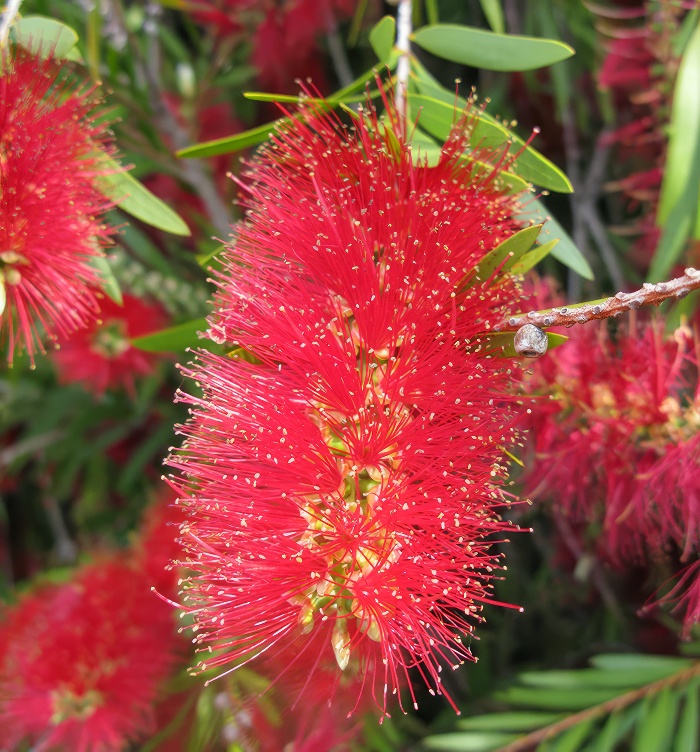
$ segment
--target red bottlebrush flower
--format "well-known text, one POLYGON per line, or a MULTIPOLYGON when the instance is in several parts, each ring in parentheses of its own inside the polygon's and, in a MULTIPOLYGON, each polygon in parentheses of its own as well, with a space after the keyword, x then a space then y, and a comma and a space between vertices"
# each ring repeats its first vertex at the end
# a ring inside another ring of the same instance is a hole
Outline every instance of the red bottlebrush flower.
POLYGON ((38 752, 64 750, 79 752, 118 752, 153 731, 154 717, 153 705, 159 694, 159 687, 174 665, 181 643, 172 620, 172 611, 153 594, 143 576, 135 567, 116 560, 107 560, 85 567, 67 584, 43 587, 9 609, 0 629, 0 726, 3 730, 2 748, 9 750, 24 741, 38 752))
POLYGON ((130 340, 162 328, 167 324, 166 314, 159 306, 130 295, 123 295, 123 307, 108 298, 101 299, 98 317, 89 326, 60 341, 60 347, 53 354, 52 358, 57 367, 60 380, 64 383, 80 382, 99 395, 112 388, 123 387, 132 395, 135 390, 135 380, 153 372, 158 356, 131 347, 130 340))
POLYGON ((7 308, 0 318, 0 336, 8 342, 10 363, 17 347, 23 344, 32 360, 36 349, 43 351, 41 342, 42 330, 50 337, 65 336, 83 326, 94 317, 98 308, 94 289, 100 285, 100 276, 91 263, 108 239, 111 231, 101 219, 110 205, 98 188, 98 179, 106 170, 99 152, 110 151, 105 124, 95 124, 92 113, 93 105, 88 95, 62 77, 58 66, 51 60, 40 60, 18 51, 7 50, 2 53, 2 75, 0 79, 0 271, 7 295, 7 308))
MULTIPOLYGON (((467 644, 501 560, 490 544, 511 526, 500 520, 503 445, 512 439, 516 409, 510 400, 511 368, 478 344, 478 334, 493 325, 518 292, 510 281, 476 280, 475 267, 488 251, 514 232, 515 198, 499 185, 498 174, 462 159, 471 125, 455 129, 436 167, 412 164, 412 150, 388 123, 360 118, 355 132, 345 129, 335 117, 309 107, 253 159, 248 170, 249 212, 225 258, 209 332, 212 339, 240 347, 229 358, 201 352, 195 365, 184 370, 204 390, 201 397, 177 395, 192 406, 192 419, 180 429, 186 442, 168 461, 183 477, 172 480, 191 514, 182 531, 192 575, 184 597, 185 608, 194 618, 201 650, 214 651, 200 667, 236 665, 258 654, 274 654, 305 634, 327 629, 341 670, 358 655, 365 684, 382 708, 411 667, 421 673, 433 692, 441 693, 440 669, 473 659, 467 644)), ((481 153, 478 159, 498 161, 502 154, 481 153)))

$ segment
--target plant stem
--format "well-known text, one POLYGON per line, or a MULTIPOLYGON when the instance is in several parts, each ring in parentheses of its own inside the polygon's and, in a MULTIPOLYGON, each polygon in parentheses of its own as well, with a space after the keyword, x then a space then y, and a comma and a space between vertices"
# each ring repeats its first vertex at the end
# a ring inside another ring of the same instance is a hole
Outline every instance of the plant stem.
POLYGON ((405 125, 406 117, 406 102, 410 69, 410 36, 412 29, 412 0, 399 0, 397 15, 397 28, 396 47, 400 54, 397 65, 396 74, 396 88, 395 103, 399 121, 405 125))
POLYGON ((656 693, 668 687, 689 682, 696 676, 700 676, 700 662, 696 662, 691 666, 681 670, 671 676, 621 695, 610 700, 567 717, 560 721, 531 733, 500 748, 500 752, 522 752, 532 749, 542 741, 551 738, 576 725, 603 715, 607 715, 626 707, 642 699, 648 695, 656 693))
POLYGON ((511 316, 494 327, 494 331, 515 331, 525 324, 531 324, 543 328, 562 326, 569 327, 596 319, 604 319, 617 316, 627 311, 646 305, 657 305, 670 298, 681 299, 694 289, 700 289, 700 271, 690 267, 685 270, 683 276, 658 284, 645 283, 641 289, 629 293, 619 292, 609 298, 569 307, 554 308, 546 311, 535 311, 511 316))

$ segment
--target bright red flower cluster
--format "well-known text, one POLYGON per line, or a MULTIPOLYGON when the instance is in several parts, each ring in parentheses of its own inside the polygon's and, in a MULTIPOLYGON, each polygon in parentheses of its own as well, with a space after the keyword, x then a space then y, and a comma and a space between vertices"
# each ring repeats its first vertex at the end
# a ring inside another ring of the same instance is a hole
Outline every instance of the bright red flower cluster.
POLYGON ((10 609, 0 625, 0 748, 10 750, 25 741, 36 751, 118 752, 154 730, 154 703, 182 648, 172 618, 172 610, 153 594, 137 560, 128 563, 114 557, 81 568, 69 583, 39 588, 10 609))
POLYGON ((530 386, 534 392, 551 396, 549 401, 539 401, 532 420, 535 460, 528 464, 525 490, 534 498, 554 501, 553 513, 567 515, 573 522, 596 526, 597 554, 620 569, 666 558, 672 562, 693 562, 700 552, 700 388, 697 371, 696 344, 689 329, 680 328, 669 338, 658 324, 648 324, 611 338, 604 326, 589 325, 573 331, 569 342, 536 365, 530 386))
MULTIPOLYGON (((392 123, 361 114, 354 131, 310 105, 252 161, 248 170, 249 210, 225 256, 211 323, 210 338, 237 348, 227 357, 202 352, 186 373, 202 388, 202 396, 177 395, 192 406, 192 419, 179 430, 186 442, 168 461, 182 476, 173 480, 191 514, 182 534, 192 575, 184 595, 185 608, 195 620, 200 649, 209 652, 200 669, 232 664, 304 644, 304 634, 326 631, 341 670, 357 655, 366 684, 382 707, 412 668, 437 692, 441 693, 440 670, 474 659, 467 645, 501 559, 491 546, 509 527, 496 514, 503 502, 503 446, 512 440, 516 409, 510 397, 511 363, 492 357, 481 337, 518 293, 509 279, 477 279, 475 266, 491 249, 514 232, 515 198, 500 185, 497 168, 486 170, 463 158, 471 125, 455 129, 435 167, 414 163, 412 150, 392 123)), ((502 154, 481 154, 479 160, 497 162, 502 154)))
POLYGON ((93 104, 87 94, 61 76, 59 66, 52 61, 33 58, 22 52, 7 50, 2 53, 2 75, 0 79, 0 275, 6 291, 7 308, 0 318, 0 336, 8 342, 10 363, 17 347, 23 344, 32 359, 36 349, 42 350, 42 334, 66 336, 91 320, 98 310, 95 288, 100 286, 100 277, 91 263, 108 239, 111 231, 103 224, 102 215, 110 205, 98 188, 98 177, 106 171, 99 151, 109 150, 105 124, 95 124, 92 114, 93 104))
POLYGON ((162 328, 166 325, 166 314, 158 305, 149 303, 130 295, 123 295, 123 307, 106 297, 101 300, 98 316, 91 324, 60 343, 60 348, 55 351, 52 358, 57 367, 60 380, 65 383, 81 382, 98 395, 102 394, 108 389, 123 387, 133 396, 136 379, 152 373, 157 361, 157 356, 137 349, 131 345, 130 340, 162 328))

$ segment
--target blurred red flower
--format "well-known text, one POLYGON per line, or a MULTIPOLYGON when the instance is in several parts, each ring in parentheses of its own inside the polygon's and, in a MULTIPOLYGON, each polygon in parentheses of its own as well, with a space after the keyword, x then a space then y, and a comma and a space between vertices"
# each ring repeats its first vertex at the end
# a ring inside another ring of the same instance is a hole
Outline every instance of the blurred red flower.
MULTIPOLYGON (((201 386, 203 396, 177 396, 192 406, 192 420, 180 429, 186 441, 169 463, 183 474, 173 481, 191 514, 183 529, 187 565, 194 573, 185 591, 185 609, 196 622, 196 639, 208 654, 201 668, 244 662, 259 654, 275 655, 302 634, 325 631, 341 670, 357 655, 364 687, 384 709, 411 667, 421 674, 433 692, 442 693, 440 670, 473 659, 467 643, 501 559, 490 547, 509 527, 496 514, 503 502, 503 446, 512 440, 516 409, 509 395, 512 365, 492 357, 477 335, 492 326, 517 293, 511 281, 475 280, 475 265, 514 230, 515 198, 499 186, 498 173, 462 159, 471 125, 454 129, 437 166, 414 165, 412 151, 388 121, 358 118, 356 131, 346 130, 335 116, 309 107, 252 160, 248 171, 249 211, 225 259, 209 333, 214 340, 240 346, 229 358, 203 352, 185 373, 201 386)), ((479 154, 480 161, 499 160, 501 152, 479 154)))
POLYGON ((67 584, 42 586, 9 609, 0 626, 0 749, 11 750, 24 740, 37 752, 53 750, 80 752, 118 752, 154 730, 154 702, 158 699, 161 685, 174 665, 182 646, 173 622, 172 609, 151 592, 147 581, 137 567, 117 559, 108 559, 83 567, 67 584))
POLYGON ((60 345, 51 356, 58 370, 60 381, 64 383, 80 382, 96 394, 101 395, 108 389, 123 387, 133 396, 137 379, 152 373, 158 360, 158 356, 135 348, 130 344, 130 340, 162 328, 167 325, 167 316, 161 307, 130 295, 123 295, 123 307, 106 297, 101 300, 98 318, 94 319, 89 326, 60 341, 60 345))
POLYGON ((564 515, 577 525, 593 526, 598 556, 620 569, 648 565, 658 560, 669 560, 673 566, 694 561, 700 553, 700 390, 693 338, 689 329, 680 328, 671 336, 665 336, 659 323, 640 325, 632 332, 621 329, 614 340, 604 326, 589 325, 571 331, 571 340, 534 366, 528 389, 533 393, 550 396, 548 400, 538 400, 531 416, 534 456, 526 465, 525 492, 534 499, 556 502, 551 511, 556 515, 564 515))
POLYGON ((108 170, 100 152, 111 152, 106 124, 95 121, 94 104, 86 91, 60 74, 59 66, 51 60, 40 60, 10 49, 2 52, 0 87, 0 276, 6 291, 7 307, 0 319, 0 336, 8 342, 8 360, 12 362, 15 349, 24 345, 32 361, 36 349, 43 351, 41 340, 44 332, 50 337, 65 336, 88 323, 98 311, 95 289, 100 285, 100 277, 92 264, 112 232, 103 222, 103 214, 111 206, 98 187, 98 178, 108 170))

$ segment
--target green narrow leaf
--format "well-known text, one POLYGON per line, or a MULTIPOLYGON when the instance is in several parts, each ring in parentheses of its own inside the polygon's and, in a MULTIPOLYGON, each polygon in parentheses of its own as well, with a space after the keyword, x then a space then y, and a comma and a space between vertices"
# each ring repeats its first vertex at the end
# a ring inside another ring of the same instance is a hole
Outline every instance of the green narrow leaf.
POLYGON ((533 225, 517 232, 502 242, 486 255, 479 263, 476 268, 476 273, 466 287, 471 287, 480 282, 486 282, 500 266, 499 275, 504 274, 531 248, 540 232, 542 225, 533 225))
POLYGON ((275 121, 258 126, 237 134, 187 147, 177 152, 177 156, 183 158, 195 158, 215 156, 223 154, 233 153, 261 143, 267 139, 278 127, 290 119, 282 118, 275 121))
POLYGON ((674 743, 673 752, 696 752, 700 747, 699 729, 700 723, 700 677, 696 677, 688 686, 685 693, 685 701, 674 743))
POLYGON ((589 719, 578 724, 568 729, 553 739, 550 748, 552 752, 577 752, 589 736, 592 729, 595 724, 595 719, 589 719))
POLYGON ((44 58, 52 56, 57 59, 64 59, 78 42, 78 35, 74 30, 65 24, 55 20, 36 15, 23 17, 12 26, 11 33, 12 37, 16 43, 31 52, 44 58))
POLYGON ((662 679, 670 675, 674 670, 669 671, 668 666, 645 666, 645 667, 611 670, 605 670, 598 668, 591 668, 576 670, 562 670, 535 672, 525 672, 518 675, 519 680, 523 683, 532 686, 551 687, 609 687, 626 688, 639 687, 662 679))
MULTIPOLYGON (((480 0, 481 9, 487 21, 493 32, 500 34, 505 34, 505 26, 503 10, 500 0, 480 0)), ((432 21, 429 23, 436 23, 432 21)))
POLYGON ((473 67, 497 71, 523 71, 541 68, 571 57, 575 53, 571 47, 559 41, 521 36, 500 34, 459 25, 438 24, 423 27, 414 32, 411 39, 428 52, 448 60, 473 67))
POLYGON ((510 712, 494 713, 457 720, 456 725, 461 730, 488 731, 511 731, 518 732, 534 730, 552 724, 561 719, 561 714, 523 711, 514 711, 510 712))
MULTIPOLYGON (((606 721, 601 731, 597 736, 593 744, 588 747, 589 752, 612 752, 616 749, 617 744, 634 724, 634 720, 636 720, 636 714, 627 708, 611 714, 606 721)), ((632 706, 631 710, 638 711, 640 704, 632 706)))
POLYGON ((511 687, 494 695, 494 699, 517 706, 555 710, 567 710, 571 711, 582 710, 600 704, 620 695, 620 690, 601 688, 574 688, 558 689, 523 687, 511 687))
POLYGON ((642 704, 641 720, 636 729, 633 747, 634 752, 665 752, 669 750, 680 702, 680 694, 669 687, 666 687, 657 694, 647 696, 642 704))
POLYGON ((350 48, 354 47, 357 43, 362 26, 363 20, 369 4, 369 0, 358 0, 355 11, 348 34, 347 44, 350 48))
POLYGON ((114 302, 121 306, 123 303, 122 293, 118 282, 112 270, 107 258, 103 256, 95 256, 91 259, 90 263, 98 272, 101 278, 104 291, 114 302))
MULTIPOLYGON (((286 116, 275 121, 261 125, 233 135, 187 147, 177 152, 177 156, 184 158, 194 158, 215 156, 223 154, 233 153, 251 147, 256 146, 267 140, 272 133, 290 120, 286 116)), ((376 77, 376 70, 371 68, 346 87, 336 92, 325 100, 330 107, 338 106, 342 107, 347 98, 355 92, 362 90, 366 83, 376 77)), ((285 95, 259 94, 270 101, 299 101, 298 97, 289 98, 285 95)), ((385 62, 390 68, 393 60, 389 59, 385 62)), ((251 93, 250 98, 254 98, 259 93, 251 93)), ((347 101, 357 101, 351 98, 347 101)))
POLYGON ((528 253, 512 266, 511 273, 515 275, 523 275, 548 255, 556 245, 560 242, 558 237, 544 244, 537 247, 528 253))
POLYGON ((668 676, 682 669, 689 667, 693 664, 693 660, 674 656, 641 654, 642 653, 608 653, 594 656, 590 659, 591 665, 607 670, 616 671, 624 671, 634 669, 642 669, 651 667, 668 669, 668 676))
POLYGON ((138 349, 150 352, 164 352, 181 351, 191 347, 204 346, 202 339, 198 337, 198 333, 208 330, 207 318, 200 318, 171 327, 131 340, 131 344, 138 349))
POLYGON ((139 219, 147 224, 170 233, 181 236, 189 236, 191 232, 185 222, 168 206, 112 159, 104 154, 104 165, 110 172, 101 176, 102 186, 102 191, 107 197, 116 202, 121 210, 139 219))
POLYGON ((693 233, 696 213, 698 214, 697 202, 698 190, 687 190, 673 207, 669 217, 662 229, 647 277, 649 282, 658 282, 664 280, 673 266, 681 258, 687 242, 693 233))
POLYGON ((558 238, 560 242, 551 252, 552 256, 584 278, 590 280, 594 278, 593 271, 585 258, 563 227, 553 218, 549 214, 540 199, 528 199, 527 204, 523 209, 522 213, 518 215, 520 219, 528 219, 539 223, 544 222, 542 233, 542 240, 548 240, 554 238, 558 238))
POLYGON ((449 733, 425 737, 421 742, 422 746, 432 750, 443 750, 447 752, 489 752, 500 748, 517 738, 516 734, 492 733, 478 733, 449 733))
POLYGON ((700 182, 700 98, 697 93, 700 89, 700 25, 698 25, 690 38, 679 67, 674 90, 671 117, 669 127, 670 134, 668 148, 657 213, 657 225, 662 226, 668 221, 673 208, 688 190, 695 190, 700 182))
POLYGON ((428 24, 439 24, 439 15, 438 4, 437 0, 425 0, 425 4, 426 14, 428 24))
POLYGON ((396 35, 396 22, 393 16, 386 15, 374 25, 369 34, 369 41, 379 61, 383 62, 389 59, 393 48, 396 35))
MULTIPOLYGON (((482 350, 491 350, 495 351, 496 357, 507 358, 522 358, 523 356, 517 353, 514 346, 514 332, 499 332, 485 335, 479 338, 480 343, 483 343, 482 350)), ((550 331, 546 332, 548 341, 548 351, 566 342, 570 338, 550 331)), ((545 709, 552 708, 559 708, 555 705, 537 704, 532 707, 541 707, 545 709)), ((532 689, 525 690, 525 688, 512 688, 535 693, 532 689)), ((527 703, 518 703, 514 702, 512 703, 527 706, 527 703)))

